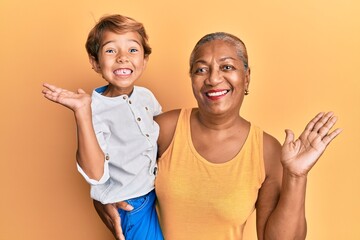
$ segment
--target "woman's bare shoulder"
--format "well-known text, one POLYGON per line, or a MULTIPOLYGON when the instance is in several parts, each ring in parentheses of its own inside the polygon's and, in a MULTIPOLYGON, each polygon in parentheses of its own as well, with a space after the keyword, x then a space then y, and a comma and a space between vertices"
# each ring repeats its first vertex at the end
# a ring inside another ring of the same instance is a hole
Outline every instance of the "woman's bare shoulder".
POLYGON ((154 119, 159 125, 162 124, 166 124, 168 122, 172 123, 174 120, 176 126, 176 122, 180 113, 181 109, 174 109, 160 114, 160 115, 155 116, 154 119))
POLYGON ((281 164, 280 160, 281 156, 281 144, 275 137, 265 132, 263 134, 263 150, 265 165, 266 175, 268 176, 272 174, 273 173, 277 175, 281 170, 281 164))
POLYGON ((161 156, 163 152, 167 149, 171 142, 173 138, 176 129, 177 123, 181 110, 182 109, 177 109, 169 111, 168 111, 161 114, 153 118, 159 124, 160 130, 158 141, 158 148, 159 156, 161 156))

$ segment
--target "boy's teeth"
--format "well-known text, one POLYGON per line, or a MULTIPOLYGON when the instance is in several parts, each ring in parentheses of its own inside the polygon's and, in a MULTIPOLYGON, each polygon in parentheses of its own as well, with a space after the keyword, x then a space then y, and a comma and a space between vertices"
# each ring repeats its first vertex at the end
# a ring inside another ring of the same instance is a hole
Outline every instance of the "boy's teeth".
POLYGON ((121 74, 126 75, 127 74, 131 74, 132 71, 129 69, 119 69, 121 70, 116 70, 115 73, 117 74, 121 74))
POLYGON ((213 92, 207 93, 207 95, 211 97, 214 96, 219 96, 227 93, 227 90, 223 90, 225 91, 213 92))

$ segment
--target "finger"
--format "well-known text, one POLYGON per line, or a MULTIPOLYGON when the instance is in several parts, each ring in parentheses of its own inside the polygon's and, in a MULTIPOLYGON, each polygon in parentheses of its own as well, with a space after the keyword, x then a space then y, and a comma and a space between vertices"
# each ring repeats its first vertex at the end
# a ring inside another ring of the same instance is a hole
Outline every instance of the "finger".
POLYGON ((80 94, 82 94, 87 93, 82 89, 78 89, 78 91, 76 91, 80 94))
POLYGON ((322 128, 329 120, 330 119, 331 119, 334 114, 333 112, 330 112, 326 113, 326 114, 322 116, 322 118, 317 121, 314 126, 313 131, 315 132, 319 132, 320 128, 322 128))
POLYGON ((54 86, 48 83, 43 83, 43 85, 42 86, 48 89, 51 89, 53 86, 54 88, 54 86))
POLYGON ((309 122, 305 128, 305 131, 309 131, 309 132, 313 131, 313 129, 315 125, 322 116, 323 118, 324 113, 322 112, 319 113, 309 122))
POLYGON ((51 92, 51 91, 47 89, 43 89, 42 92, 44 94, 50 94, 51 92))
POLYGON ((284 143, 284 145, 288 144, 294 141, 294 134, 291 130, 287 129, 285 131, 286 135, 284 143))
POLYGON ((336 116, 332 116, 332 117, 328 119, 326 123, 318 130, 318 132, 321 137, 322 138, 327 135, 332 127, 334 126, 337 121, 337 117, 336 116))
POLYGON ((54 85, 52 85, 48 83, 44 83, 43 86, 51 91, 55 92, 55 91, 59 88, 54 85))
POLYGON ((95 208, 96 211, 102 220, 103 222, 114 235, 113 224, 109 215, 106 209, 106 205, 103 205, 99 202, 95 200, 93 200, 93 204, 95 208))
POLYGON ((44 89, 42 92, 44 95, 44 97, 54 102, 59 102, 57 101, 58 99, 58 94, 56 94, 53 92, 49 90, 44 89))
POLYGON ((323 141, 325 145, 327 145, 336 137, 342 132, 342 129, 338 128, 339 129, 336 129, 332 132, 326 135, 322 140, 323 141))
POLYGON ((133 206, 132 206, 126 202, 124 201, 120 202, 114 203, 116 207, 122 209, 126 211, 130 211, 133 210, 133 206))
POLYGON ((125 240, 125 235, 124 237, 123 232, 121 226, 121 221, 117 222, 119 223, 114 223, 115 225, 113 226, 115 231, 115 238, 119 240, 125 240))
POLYGON ((123 240, 125 240, 121 226, 121 221, 119 213, 116 207, 117 206, 111 205, 108 207, 111 208, 110 211, 108 211, 109 216, 111 220, 112 226, 114 231, 114 235, 116 239, 123 240))
POLYGON ((98 203, 94 202, 94 204, 98 213, 103 220, 104 224, 105 223, 116 239, 124 240, 125 239, 120 226, 121 219, 120 221, 120 216, 115 206, 112 204, 101 205, 98 203), (95 205, 100 205, 100 207, 99 211, 98 209, 95 205), (105 210, 101 210, 102 207, 105 210))

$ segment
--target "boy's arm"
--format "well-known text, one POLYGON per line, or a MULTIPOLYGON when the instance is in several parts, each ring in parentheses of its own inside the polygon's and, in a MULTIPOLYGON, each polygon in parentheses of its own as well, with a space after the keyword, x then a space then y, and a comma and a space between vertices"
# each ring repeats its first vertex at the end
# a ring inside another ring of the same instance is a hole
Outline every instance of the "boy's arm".
POLYGON ((54 102, 62 105, 70 109, 74 112, 77 129, 77 135, 78 147, 76 157, 78 163, 81 168, 79 172, 84 172, 86 176, 84 176, 89 183, 96 184, 103 176, 106 178, 104 174, 104 162, 105 156, 98 143, 94 130, 92 122, 91 101, 91 97, 80 88, 77 92, 73 92, 45 83, 43 91, 44 97, 54 102))
POLYGON ((78 147, 76 157, 78 163, 81 168, 80 173, 82 169, 88 178, 87 181, 94 184, 102 178, 104 174, 104 166, 105 156, 103 152, 98 143, 93 126, 92 121, 91 107, 87 107, 78 110, 74 112, 77 129, 77 141, 78 147), (94 179, 95 181, 90 181, 94 179))

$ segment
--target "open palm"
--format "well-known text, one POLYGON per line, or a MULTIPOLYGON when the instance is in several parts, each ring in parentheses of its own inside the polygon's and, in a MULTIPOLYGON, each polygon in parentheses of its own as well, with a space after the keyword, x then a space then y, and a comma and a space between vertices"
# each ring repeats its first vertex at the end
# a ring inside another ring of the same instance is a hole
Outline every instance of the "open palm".
POLYGON ((74 112, 82 108, 91 104, 91 99, 90 95, 86 93, 81 89, 80 89, 76 92, 74 92, 64 89, 58 87, 47 83, 42 84, 45 88, 42 92, 46 98, 52 101, 60 104, 74 111, 74 112))
POLYGON ((294 140, 294 133, 290 130, 286 130, 286 138, 282 148, 282 156, 281 161, 285 170, 296 176, 303 176, 307 174, 316 163, 325 150, 328 145, 341 131, 341 129, 337 129, 331 132, 330 131, 335 124, 337 119, 332 112, 325 113, 327 114, 321 113, 317 114, 308 124, 298 139, 294 140))

